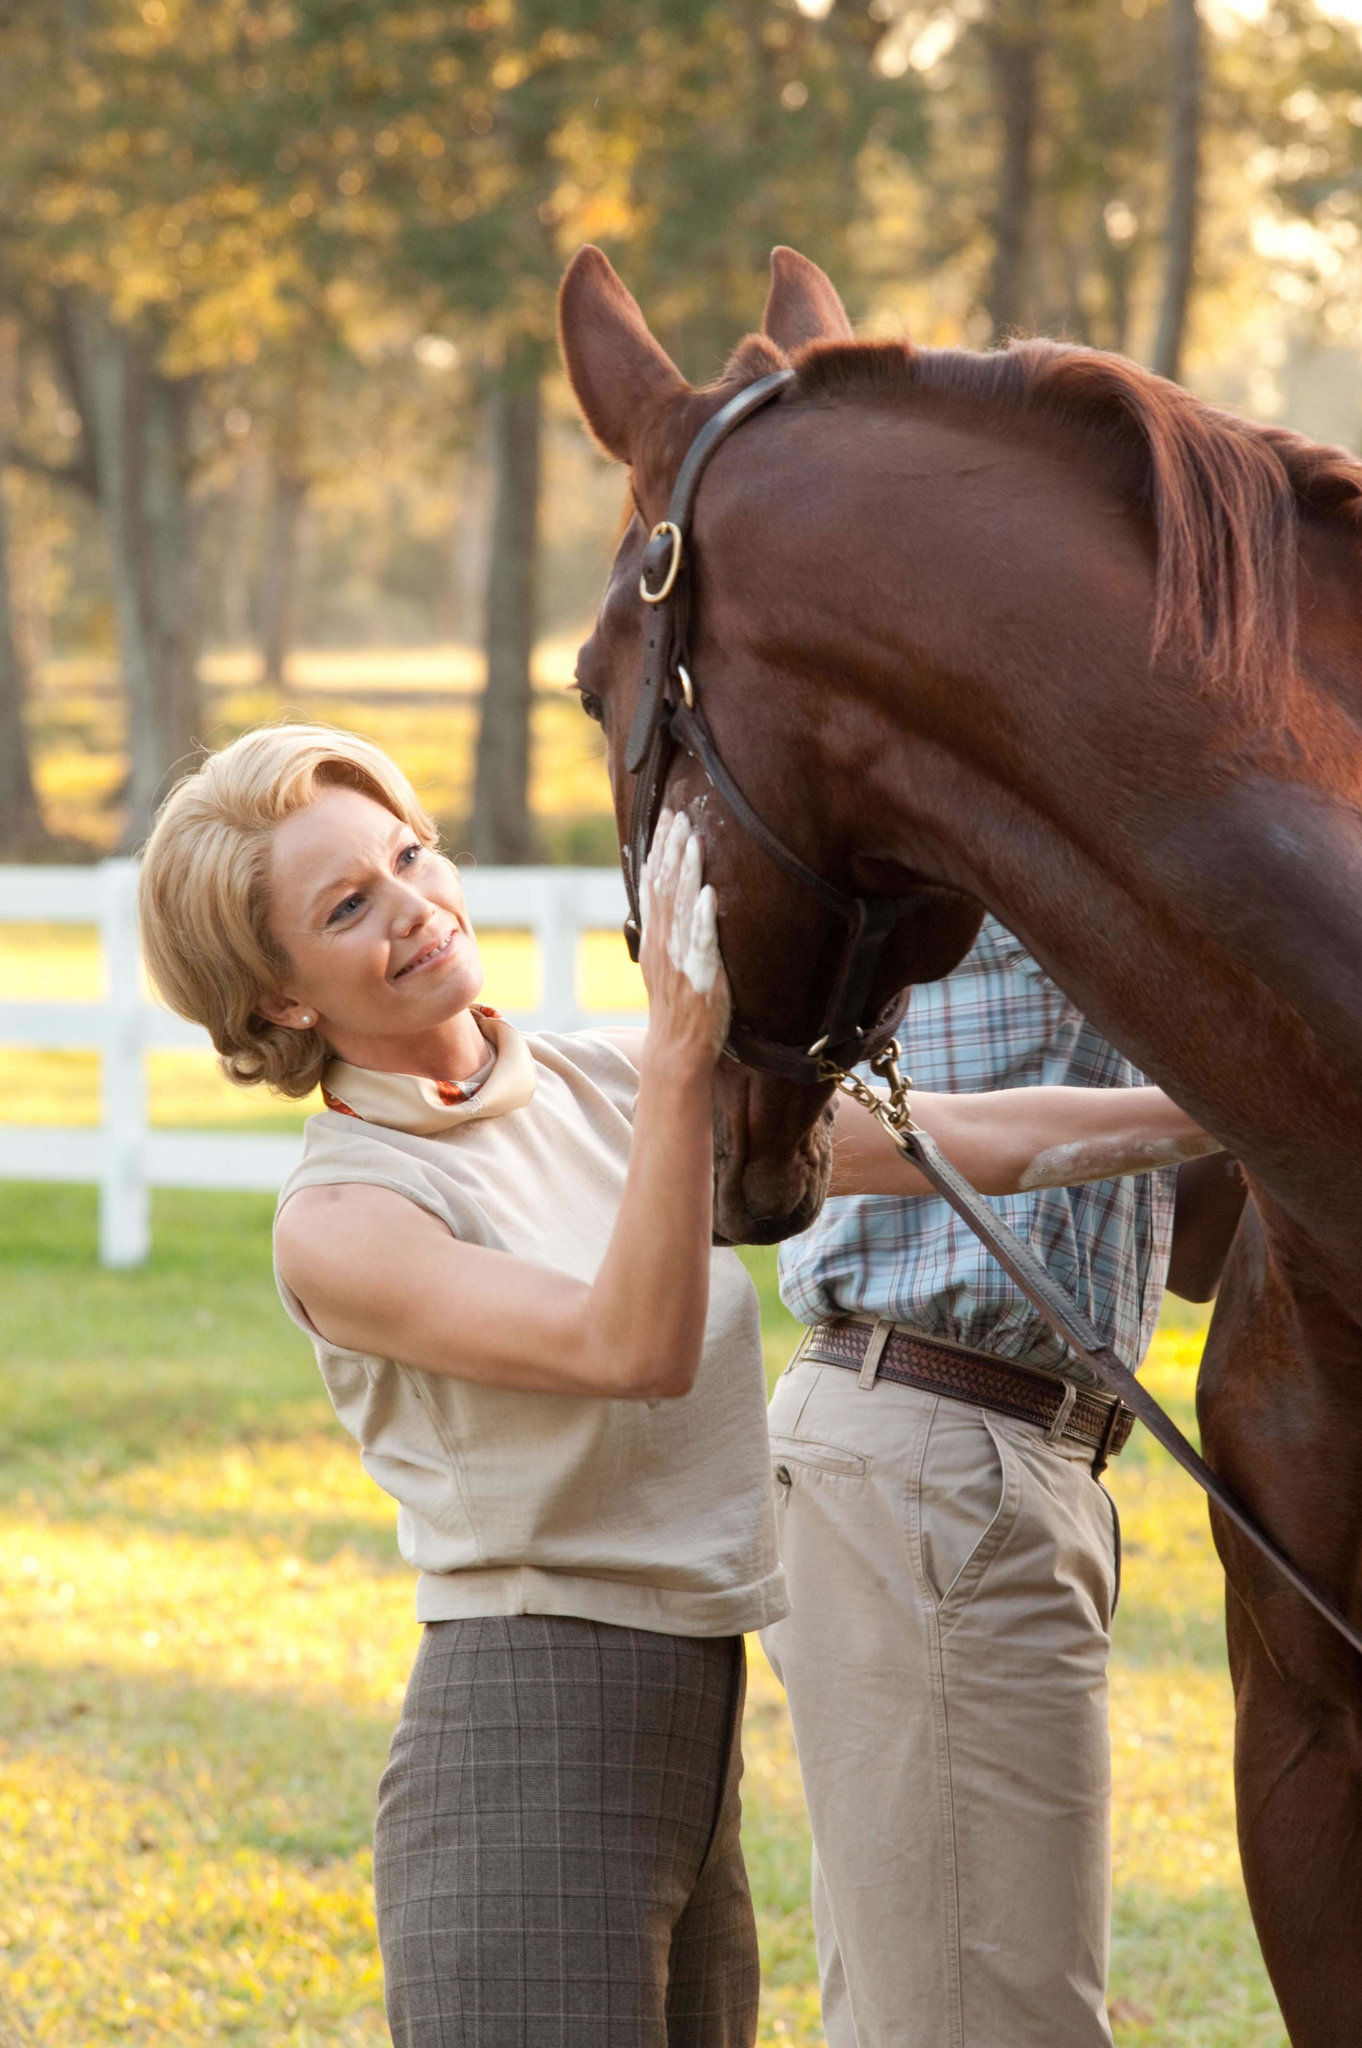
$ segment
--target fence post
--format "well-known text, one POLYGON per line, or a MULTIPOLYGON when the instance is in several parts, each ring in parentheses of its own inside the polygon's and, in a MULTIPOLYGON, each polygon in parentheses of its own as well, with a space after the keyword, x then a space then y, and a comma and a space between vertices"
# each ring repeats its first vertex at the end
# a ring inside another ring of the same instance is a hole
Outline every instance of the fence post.
POLYGON ((107 984, 101 1056, 103 1156, 99 1206, 99 1251, 102 1265, 122 1269, 143 1263, 150 1250, 149 1198, 146 1177, 146 1089, 140 960, 136 913, 137 862, 125 859, 109 859, 99 863, 98 876, 100 930, 107 984))
POLYGON ((545 1021, 536 1028, 565 1033, 579 1029, 582 1021, 577 990, 577 953, 579 933, 576 915, 574 879, 570 871, 541 871, 538 912, 535 933, 540 953, 542 980, 540 1012, 545 1021))

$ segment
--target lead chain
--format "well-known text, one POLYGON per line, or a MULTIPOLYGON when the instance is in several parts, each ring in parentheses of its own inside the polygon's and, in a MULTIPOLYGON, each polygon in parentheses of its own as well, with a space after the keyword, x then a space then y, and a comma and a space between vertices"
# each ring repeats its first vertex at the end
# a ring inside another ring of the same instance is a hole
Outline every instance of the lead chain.
POLYGON ((900 1047, 897 1040, 892 1040, 870 1060, 872 1071, 886 1082, 888 1097, 877 1093, 856 1074, 828 1060, 821 1062, 819 1073, 820 1079, 834 1083, 837 1088, 864 1107, 893 1137, 918 1131, 910 1106, 911 1078, 899 1070, 900 1047))

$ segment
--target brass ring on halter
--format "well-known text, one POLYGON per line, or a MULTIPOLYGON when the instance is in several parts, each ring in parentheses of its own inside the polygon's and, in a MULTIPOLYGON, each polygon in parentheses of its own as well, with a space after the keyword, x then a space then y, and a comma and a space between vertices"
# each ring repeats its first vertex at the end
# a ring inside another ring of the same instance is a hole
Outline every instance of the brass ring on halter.
POLYGON ((677 663, 676 673, 680 683, 685 704, 688 709, 694 709, 694 692, 692 680, 685 666, 677 663))
POLYGON ((683 536, 679 527, 673 522, 664 520, 654 527, 649 537, 649 550, 654 542, 668 537, 671 544, 671 556, 662 586, 656 591, 649 590, 647 582, 648 568, 645 555, 645 566, 640 575, 639 589, 641 598, 647 603, 654 604, 662 602, 671 592, 678 576, 682 558, 683 536))

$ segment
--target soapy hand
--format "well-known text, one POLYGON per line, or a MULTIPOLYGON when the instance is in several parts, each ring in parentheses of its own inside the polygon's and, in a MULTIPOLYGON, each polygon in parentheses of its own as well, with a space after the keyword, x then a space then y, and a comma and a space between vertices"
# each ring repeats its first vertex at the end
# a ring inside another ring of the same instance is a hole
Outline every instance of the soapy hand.
POLYGON ((674 1039, 704 1047, 715 1058, 726 1036, 730 1011, 729 991, 718 944, 716 898, 712 886, 703 884, 703 844, 684 813, 661 813, 644 870, 641 890, 644 933, 640 959, 650 998, 650 1038, 658 1035, 670 1044, 674 1039))

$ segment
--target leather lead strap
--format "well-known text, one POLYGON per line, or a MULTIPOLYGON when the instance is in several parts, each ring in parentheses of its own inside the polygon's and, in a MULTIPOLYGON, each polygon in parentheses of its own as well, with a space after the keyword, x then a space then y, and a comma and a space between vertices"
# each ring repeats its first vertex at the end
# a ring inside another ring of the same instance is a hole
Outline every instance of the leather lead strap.
MULTIPOLYGON (((1355 1651, 1362 1655, 1362 1633, 1321 1593, 1216 1475, 1163 1408, 1101 1336, 1077 1302, 1055 1280, 922 1130, 891 1132, 895 1143, 968 1225, 1056 1333, 1090 1365, 1103 1384, 1142 1421, 1152 1435, 1227 1517, 1355 1651)), ((1101 1449, 1093 1467, 1095 1477, 1107 1462, 1101 1449)))

